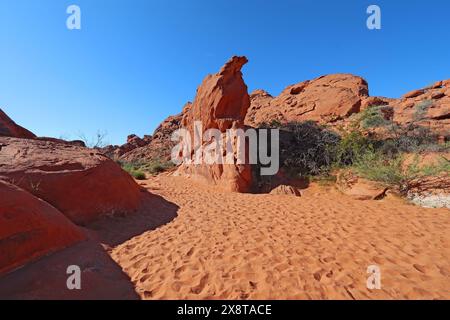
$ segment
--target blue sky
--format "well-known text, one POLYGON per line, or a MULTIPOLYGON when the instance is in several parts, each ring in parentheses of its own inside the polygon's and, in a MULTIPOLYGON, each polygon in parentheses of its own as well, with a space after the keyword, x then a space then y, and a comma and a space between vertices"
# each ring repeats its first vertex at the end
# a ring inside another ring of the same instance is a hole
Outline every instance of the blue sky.
POLYGON ((109 143, 123 143, 129 133, 150 134, 166 116, 180 112, 184 104, 194 98, 196 89, 206 74, 216 72, 231 55, 246 55, 250 61, 243 71, 250 92, 260 87, 275 95, 288 85, 329 73, 353 73, 364 77, 369 81, 371 95, 397 97, 406 92, 450 77, 450 1, 446 0, 374 0, 318 1, 296 0, 128 0, 0 0, 0 106, 17 122, 41 136, 76 138, 79 132, 91 137, 99 130, 107 132, 109 143), (371 31, 366 28, 366 8, 372 3, 382 8, 382 30, 371 31), (66 27, 66 8, 73 3, 81 7, 83 29, 70 31, 66 27))

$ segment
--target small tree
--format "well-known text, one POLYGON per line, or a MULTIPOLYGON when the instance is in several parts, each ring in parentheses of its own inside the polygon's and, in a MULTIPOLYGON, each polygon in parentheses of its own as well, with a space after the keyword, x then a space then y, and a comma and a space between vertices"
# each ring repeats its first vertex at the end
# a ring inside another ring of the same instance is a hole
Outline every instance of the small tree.
POLYGON ((78 138, 84 142, 87 147, 92 148, 102 148, 109 144, 105 141, 105 139, 107 135, 107 132, 98 130, 96 134, 93 138, 89 139, 84 133, 78 133, 78 138))

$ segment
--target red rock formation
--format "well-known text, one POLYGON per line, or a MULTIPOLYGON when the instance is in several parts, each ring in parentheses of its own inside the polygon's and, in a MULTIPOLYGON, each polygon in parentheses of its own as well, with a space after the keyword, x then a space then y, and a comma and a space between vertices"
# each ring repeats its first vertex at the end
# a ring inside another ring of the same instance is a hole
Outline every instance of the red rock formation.
POLYGON ((440 136, 442 140, 450 140, 450 82, 448 81, 441 81, 427 88, 416 90, 405 95, 400 99, 395 100, 390 103, 394 110, 394 115, 393 120, 398 123, 405 124, 412 124, 428 128, 434 133, 440 136))
POLYGON ((367 109, 368 107, 375 106, 383 106, 388 105, 393 102, 395 101, 395 99, 383 97, 374 96, 363 99, 361 106, 361 111, 367 109))
POLYGON ((275 120, 281 122, 312 120, 324 123, 331 122, 345 118, 360 111, 363 100, 368 97, 368 86, 366 81, 360 77, 347 74, 335 74, 320 77, 314 80, 302 82, 288 87, 277 97, 273 98, 265 92, 260 90, 256 91, 251 94, 251 106, 245 120, 246 125, 257 126, 262 123, 269 123, 275 120))
MULTIPOLYGON (((228 129, 243 129, 245 116, 250 105, 250 100, 247 91, 247 87, 242 77, 241 68, 248 62, 247 58, 235 56, 228 61, 217 74, 207 76, 199 87, 190 111, 183 117, 182 126, 191 132, 191 136, 194 136, 193 131, 194 121, 201 121, 204 132, 209 129, 217 129, 223 133, 228 129)), ((211 165, 203 164, 196 165, 184 163, 178 170, 179 174, 191 176, 216 185, 226 190, 232 191, 243 192, 249 191, 251 183, 251 169, 249 165, 218 164, 211 165)), ((192 155, 197 151, 194 149, 192 155)))
POLYGON ((111 145, 97 149, 101 152, 110 158, 116 160, 120 159, 124 155, 134 150, 145 146, 151 143, 153 137, 145 135, 143 139, 139 137, 134 134, 127 136, 127 142, 123 145, 119 146, 115 145, 111 145))
POLYGON ((103 214, 126 213, 136 210, 140 202, 141 190, 133 179, 114 162, 98 151, 73 145, 49 141, 0 137, 0 177, 20 187, 52 205, 74 222, 78 224, 86 223, 103 214))
POLYGON ((1 108, 0 110, 0 136, 7 136, 11 137, 22 138, 31 139, 36 137, 33 133, 22 127, 18 125, 5 114, 1 108))
POLYGON ((80 229, 71 222, 60 212, 50 205, 18 187, 0 180, 0 274, 14 269, 32 260, 55 251, 66 247, 84 239, 84 236, 80 229))

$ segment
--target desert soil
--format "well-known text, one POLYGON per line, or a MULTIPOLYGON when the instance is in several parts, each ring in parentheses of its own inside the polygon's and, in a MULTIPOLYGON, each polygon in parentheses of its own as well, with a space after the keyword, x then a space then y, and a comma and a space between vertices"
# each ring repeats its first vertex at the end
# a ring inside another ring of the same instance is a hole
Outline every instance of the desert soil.
POLYGON ((303 192, 303 197, 227 193, 195 183, 186 178, 161 175, 139 183, 151 192, 148 207, 135 215, 120 217, 108 217, 86 228, 90 240, 34 262, 0 279, 0 298, 55 299, 316 299, 450 299, 450 209, 426 209, 410 205, 401 200, 390 198, 379 201, 357 201, 341 194, 332 187, 312 186, 303 192), (82 291, 68 291, 66 285, 68 263, 79 265, 82 270, 82 291), (381 290, 367 290, 367 267, 375 264, 381 268, 381 290))
POLYGON ((391 198, 380 201, 358 201, 344 196, 332 188, 313 186, 304 192, 303 197, 226 193, 196 184, 185 178, 160 176, 142 183, 147 189, 179 207, 176 218, 171 222, 155 230, 143 233, 113 248, 111 255, 133 282, 137 293, 144 299, 435 299, 450 299, 450 211, 446 209, 426 209, 410 205, 400 200, 391 198), (367 290, 367 267, 374 264, 381 268, 381 290, 367 290))

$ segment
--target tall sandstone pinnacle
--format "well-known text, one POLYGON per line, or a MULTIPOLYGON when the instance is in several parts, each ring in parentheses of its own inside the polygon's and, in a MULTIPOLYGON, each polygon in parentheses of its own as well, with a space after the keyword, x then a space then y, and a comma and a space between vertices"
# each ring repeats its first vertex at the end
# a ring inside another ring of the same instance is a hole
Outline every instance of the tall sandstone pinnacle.
MULTIPOLYGON (((224 134, 227 129, 244 129, 244 121, 247 111, 250 106, 250 99, 247 91, 247 87, 243 79, 241 69, 248 61, 246 57, 240 57, 234 56, 225 64, 217 74, 212 75, 208 75, 198 89, 197 94, 189 112, 185 114, 182 120, 182 127, 188 130, 193 138, 194 124, 197 121, 201 121, 203 132, 209 129, 217 129, 224 134)), ((240 165, 236 164, 193 164, 183 163, 176 172, 180 175, 186 175, 191 177, 217 186, 224 190, 239 192, 248 192, 251 185, 251 167, 247 164, 240 165)), ((196 151, 192 149, 192 158, 196 151)), ((209 143, 203 141, 204 145, 209 143)))

